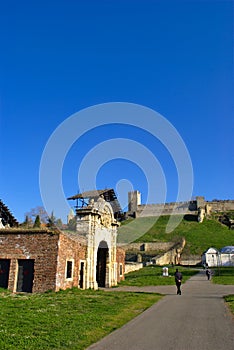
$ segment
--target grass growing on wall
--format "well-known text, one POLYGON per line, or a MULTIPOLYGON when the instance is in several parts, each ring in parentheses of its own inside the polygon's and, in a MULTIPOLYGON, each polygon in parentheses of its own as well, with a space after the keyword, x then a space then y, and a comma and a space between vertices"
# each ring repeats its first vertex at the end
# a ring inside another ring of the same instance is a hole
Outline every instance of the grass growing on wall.
POLYGON ((43 294, 12 294, 8 291, 0 289, 0 350, 38 350, 53 349, 82 350, 124 324, 159 300, 161 296, 156 294, 136 293, 110 292, 86 290, 84 291, 76 289, 61 291, 57 293, 51 292, 43 294))

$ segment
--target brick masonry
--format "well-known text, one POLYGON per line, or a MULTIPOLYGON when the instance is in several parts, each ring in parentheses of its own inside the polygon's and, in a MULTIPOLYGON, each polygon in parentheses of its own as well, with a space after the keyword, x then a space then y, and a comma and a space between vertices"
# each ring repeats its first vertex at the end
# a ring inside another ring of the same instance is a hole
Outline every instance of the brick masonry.
POLYGON ((57 262, 58 248, 59 235, 52 232, 21 230, 5 230, 0 231, 0 259, 10 259, 9 283, 7 288, 14 292, 16 291, 18 274, 18 259, 34 259, 34 271, 33 292, 43 292, 49 290, 55 290, 57 262))
MULTIPOLYGON (((81 261, 84 265, 84 275, 86 265, 87 247, 84 241, 80 238, 78 234, 71 234, 56 230, 55 232, 51 231, 44 230, 0 229, 0 259, 10 259, 10 265, 8 285, 8 289, 14 292, 17 292, 18 268, 18 259, 34 259, 34 276, 32 292, 44 292, 49 290, 56 291, 63 289, 75 287, 80 287, 80 275, 81 261), (72 276, 67 278, 67 261, 72 262, 72 276)), ((120 263, 124 272, 124 266, 125 254, 123 250, 119 248, 116 255, 118 276, 117 277, 118 281, 125 277, 120 275, 120 263)))
POLYGON ((80 267, 80 262, 86 260, 86 246, 79 241, 78 235, 71 235, 73 234, 68 235, 63 233, 60 234, 59 245, 57 266, 56 285, 55 290, 64 289, 75 287, 79 287, 80 267), (72 278, 66 278, 67 261, 71 261, 73 264, 72 278))

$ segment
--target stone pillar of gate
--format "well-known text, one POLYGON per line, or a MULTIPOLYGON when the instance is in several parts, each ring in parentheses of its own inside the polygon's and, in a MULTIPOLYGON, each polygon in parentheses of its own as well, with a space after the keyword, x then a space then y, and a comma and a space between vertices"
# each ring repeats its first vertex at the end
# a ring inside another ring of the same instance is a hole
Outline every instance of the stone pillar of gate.
POLYGON ((82 235, 86 242, 86 273, 84 277, 86 288, 97 289, 98 287, 96 277, 97 273, 96 269, 97 265, 97 254, 100 243, 104 241, 108 249, 108 260, 106 263, 106 277, 105 284, 107 288, 117 284, 116 261, 116 250, 117 228, 119 225, 114 217, 113 209, 110 204, 100 197, 97 201, 91 200, 88 206, 77 210, 76 212, 77 222, 76 228, 77 234, 82 235))

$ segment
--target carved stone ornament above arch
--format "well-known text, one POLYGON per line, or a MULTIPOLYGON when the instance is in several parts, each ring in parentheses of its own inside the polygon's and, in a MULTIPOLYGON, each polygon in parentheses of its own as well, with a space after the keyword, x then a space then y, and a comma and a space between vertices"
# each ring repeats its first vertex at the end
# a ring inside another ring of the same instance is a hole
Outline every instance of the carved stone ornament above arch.
POLYGON ((101 216, 100 220, 102 225, 107 228, 111 227, 111 225, 113 221, 113 217, 110 209, 108 205, 105 205, 101 214, 101 216))

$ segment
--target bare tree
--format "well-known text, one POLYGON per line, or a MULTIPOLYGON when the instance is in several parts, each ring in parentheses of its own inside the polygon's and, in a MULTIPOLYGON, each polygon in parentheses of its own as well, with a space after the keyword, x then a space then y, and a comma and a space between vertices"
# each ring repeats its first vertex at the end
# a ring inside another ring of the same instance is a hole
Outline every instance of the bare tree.
POLYGON ((34 222, 37 216, 39 216, 41 224, 42 223, 47 223, 48 221, 48 215, 45 209, 41 206, 37 206, 37 207, 31 209, 30 212, 25 213, 25 217, 29 217, 27 218, 30 219, 34 222))

